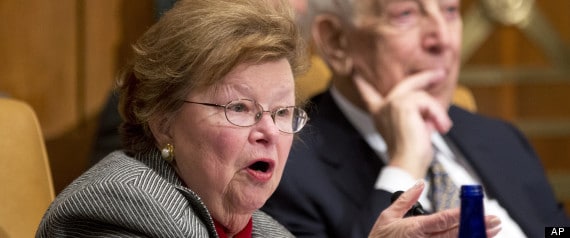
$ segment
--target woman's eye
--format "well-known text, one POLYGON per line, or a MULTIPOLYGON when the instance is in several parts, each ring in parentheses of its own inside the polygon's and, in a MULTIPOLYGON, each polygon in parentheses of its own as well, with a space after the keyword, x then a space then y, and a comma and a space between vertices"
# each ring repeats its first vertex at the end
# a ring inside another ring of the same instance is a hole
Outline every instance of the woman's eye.
POLYGON ((412 11, 410 10, 406 10, 408 11, 404 11, 398 14, 397 17, 400 18, 408 17, 412 15, 412 11))
POLYGON ((243 103, 236 103, 229 105, 227 108, 227 110, 229 110, 233 112, 248 112, 249 110, 248 106, 243 103))
POLYGON ((291 115, 290 109, 286 108, 283 108, 281 109, 277 111, 276 110, 275 116, 278 117, 289 117, 287 116, 291 115))

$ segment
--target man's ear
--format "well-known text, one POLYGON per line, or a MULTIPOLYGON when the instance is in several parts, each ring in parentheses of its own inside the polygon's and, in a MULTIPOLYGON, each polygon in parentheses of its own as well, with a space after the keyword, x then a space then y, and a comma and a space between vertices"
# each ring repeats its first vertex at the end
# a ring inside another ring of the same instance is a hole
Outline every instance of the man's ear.
POLYGON ((160 118, 154 118, 149 121, 149 127, 159 147, 162 146, 166 145, 168 143, 172 143, 173 139, 166 119, 162 117, 160 118))
POLYGON ((353 66, 352 59, 349 53, 348 42, 349 42, 348 35, 349 34, 343 26, 341 21, 337 16, 330 14, 324 14, 315 17, 312 29, 312 33, 315 45, 319 50, 322 56, 332 69, 337 75, 351 75, 353 66))

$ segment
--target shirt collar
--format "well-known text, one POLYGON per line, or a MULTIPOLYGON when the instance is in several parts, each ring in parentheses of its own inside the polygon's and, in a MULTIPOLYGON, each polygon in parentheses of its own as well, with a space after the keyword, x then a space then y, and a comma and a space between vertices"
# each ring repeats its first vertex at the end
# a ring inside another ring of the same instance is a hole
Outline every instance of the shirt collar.
MULTIPOLYGON (((234 238, 251 238, 252 236, 252 230, 253 226, 252 223, 252 219, 251 217, 245 228, 235 235, 234 238)), ((225 227, 215 220, 214 219, 214 223, 216 231, 219 237, 220 238, 228 238, 225 227)))

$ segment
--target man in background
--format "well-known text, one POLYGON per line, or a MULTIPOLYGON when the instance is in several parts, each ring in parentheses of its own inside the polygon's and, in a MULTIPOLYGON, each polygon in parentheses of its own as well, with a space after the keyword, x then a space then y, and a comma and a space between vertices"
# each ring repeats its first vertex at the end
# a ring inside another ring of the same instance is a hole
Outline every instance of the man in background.
POLYGON ((320 0, 309 2, 309 12, 315 11, 311 31, 316 47, 332 72, 332 84, 327 91, 313 98, 308 105, 311 121, 294 144, 280 186, 263 209, 300 237, 365 237, 380 212, 388 206, 393 192, 411 187, 417 180, 426 179, 428 185, 420 200, 426 209, 434 212, 457 206, 457 188, 464 184, 483 184, 485 191, 485 213, 499 216, 502 222, 502 230, 498 237, 543 237, 545 226, 569 226, 570 222, 562 207, 556 200, 544 173, 540 160, 522 134, 510 124, 471 113, 450 104, 459 74, 462 25, 459 0, 440 1, 436 0, 320 0))

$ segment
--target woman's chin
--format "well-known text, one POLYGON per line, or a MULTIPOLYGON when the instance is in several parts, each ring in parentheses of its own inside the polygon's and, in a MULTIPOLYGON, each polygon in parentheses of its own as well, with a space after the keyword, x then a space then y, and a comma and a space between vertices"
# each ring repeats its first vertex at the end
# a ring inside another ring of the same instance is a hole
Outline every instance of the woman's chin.
POLYGON ((231 183, 231 187, 226 191, 225 197, 226 202, 230 203, 225 205, 231 205, 233 209, 237 210, 241 212, 252 212, 262 207, 269 198, 273 193, 277 187, 278 183, 274 181, 274 179, 265 182, 261 182, 253 181, 247 178, 243 179, 235 180, 231 183))
POLYGON ((273 193, 266 190, 263 191, 258 190, 254 191, 245 191, 237 199, 234 204, 235 204, 240 207, 239 210, 246 211, 250 211, 252 212, 261 208, 269 198, 271 195, 273 193))

